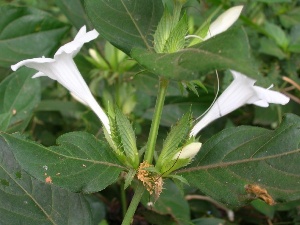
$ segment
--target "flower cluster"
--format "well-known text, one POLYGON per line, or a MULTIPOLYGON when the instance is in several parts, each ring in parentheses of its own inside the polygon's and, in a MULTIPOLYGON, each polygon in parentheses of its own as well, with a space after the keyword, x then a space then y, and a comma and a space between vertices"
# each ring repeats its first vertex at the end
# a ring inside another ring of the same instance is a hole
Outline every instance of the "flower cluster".
MULTIPOLYGON (((73 58, 79 51, 84 44, 97 38, 99 34, 95 29, 86 33, 86 28, 84 25, 79 31, 74 40, 60 47, 55 54, 53 59, 43 57, 24 60, 10 67, 15 71, 22 66, 30 67, 38 71, 33 77, 47 76, 52 79, 57 81, 70 91, 71 95, 79 101, 91 108, 99 118, 109 135, 111 131, 108 117, 96 101, 74 62, 73 58)), ((246 104, 254 104, 261 107, 268 107, 270 103, 281 104, 283 105, 289 103, 289 98, 278 92, 267 89, 254 85, 256 81, 236 71, 231 71, 234 78, 233 82, 229 86, 219 97, 199 122, 195 124, 190 133, 190 137, 194 137, 205 127, 213 121, 221 117, 246 104)), ((243 6, 237 6, 229 9, 222 14, 211 24, 205 37, 204 41, 227 30, 238 18, 241 13, 243 6)), ((192 159, 201 148, 201 143, 195 142, 182 148, 172 159, 192 159)))

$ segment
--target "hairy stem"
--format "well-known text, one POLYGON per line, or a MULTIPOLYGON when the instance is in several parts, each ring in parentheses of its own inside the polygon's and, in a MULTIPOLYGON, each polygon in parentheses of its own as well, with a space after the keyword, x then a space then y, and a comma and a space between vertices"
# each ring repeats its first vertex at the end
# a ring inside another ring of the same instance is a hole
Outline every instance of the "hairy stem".
POLYGON ((144 191, 144 189, 143 185, 140 181, 139 184, 138 184, 133 197, 130 204, 128 209, 123 220, 122 225, 130 225, 132 221, 133 217, 134 214, 141 199, 144 191))

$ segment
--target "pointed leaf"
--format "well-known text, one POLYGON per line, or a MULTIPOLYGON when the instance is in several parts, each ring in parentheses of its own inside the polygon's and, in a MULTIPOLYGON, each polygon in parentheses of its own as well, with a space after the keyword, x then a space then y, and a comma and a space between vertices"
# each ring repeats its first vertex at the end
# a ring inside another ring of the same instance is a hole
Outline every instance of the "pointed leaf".
POLYGON ((85 225, 92 225, 91 213, 87 202, 82 194, 76 194, 52 185, 46 184, 36 180, 23 171, 20 166, 16 161, 9 145, 0 137, 0 206, 1 224, 23 224, 38 225, 42 224, 47 225, 72 224, 85 225))
POLYGON ((5 140, 13 152, 17 160, 24 170, 39 180, 54 184, 76 192, 81 191, 88 193, 99 191, 116 181, 123 168, 113 154, 111 149, 103 142, 96 139, 93 135, 83 132, 73 132, 60 136, 57 140, 58 146, 46 147, 32 141, 25 140, 17 136, 10 135, 3 133, 0 134, 5 140))
POLYGON ((175 52, 183 48, 185 44, 185 37, 188 31, 188 23, 187 16, 188 15, 184 14, 178 23, 174 28, 170 34, 170 36, 167 41, 165 47, 165 51, 163 52, 168 52, 170 53, 175 52))
POLYGON ((179 20, 182 5, 179 3, 174 1, 173 13, 170 13, 168 7, 166 6, 162 17, 158 25, 154 34, 154 46, 155 52, 159 53, 163 53, 166 46, 165 46, 168 39, 169 39, 170 35, 174 28, 177 24, 179 20))
POLYGON ((5 131, 11 132, 18 131, 22 131, 26 127, 28 123, 31 118, 33 109, 36 107, 40 100, 40 84, 39 80, 31 78, 33 73, 30 69, 23 68, 13 73, 0 83, 0 130, 5 131))
POLYGON ((167 7, 166 7, 164 11, 163 15, 158 25, 154 34, 154 48, 156 52, 161 53, 163 52, 165 45, 166 42, 172 30, 174 25, 173 20, 174 20, 172 16, 167 7))
MULTIPOLYGON (((159 171, 166 163, 170 162, 173 157, 177 152, 179 146, 184 144, 188 135, 190 129, 191 117, 190 112, 188 112, 180 119, 176 125, 171 128, 171 130, 166 139, 163 143, 163 147, 161 152, 157 161, 157 167, 159 171)), ((175 163, 172 160, 171 166, 175 163)))
POLYGON ((122 112, 116 106, 115 114, 116 112, 116 121, 118 133, 121 139, 122 147, 124 150, 127 157, 131 160, 133 164, 132 166, 137 169, 139 162, 138 151, 136 145, 136 140, 134 131, 130 122, 122 112))
POLYGON ((57 47, 60 41, 69 29, 69 26, 57 20, 46 13, 40 10, 32 8, 20 7, 5 5, 0 7, 0 59, 0 66, 5 67, 9 67, 19 61, 30 58, 40 57, 44 55, 46 56, 53 52, 57 47))
POLYGON ((124 186, 124 190, 129 186, 134 178, 135 174, 136 174, 136 170, 130 169, 132 170, 129 170, 127 174, 126 174, 124 186))
POLYGON ((178 173, 187 179, 191 185, 198 187, 201 191, 215 199, 225 203, 233 207, 238 207, 252 200, 245 190, 245 186, 251 184, 259 185, 259 187, 265 189, 272 198, 277 202, 291 201, 300 198, 300 185, 299 181, 300 175, 300 169, 299 165, 300 157, 300 150, 299 146, 300 140, 300 118, 291 114, 287 114, 282 123, 277 129, 273 131, 260 128, 243 126, 236 128, 232 128, 225 130, 214 136, 202 146, 201 150, 193 162, 188 168, 180 170, 178 173))
POLYGON ((153 35, 157 25, 162 16, 163 10, 163 5, 161 0, 129 0, 131 1, 123 0, 118 1, 106 0, 85 0, 85 4, 87 13, 94 26, 103 37, 114 45, 128 54, 134 46, 151 50, 153 46, 153 35))
POLYGON ((155 74, 169 79, 182 80, 195 80, 213 70, 218 69, 232 69, 251 76, 255 76, 257 73, 255 66, 255 64, 250 56, 248 39, 244 30, 240 28, 236 28, 225 32, 199 44, 190 47, 171 54, 160 54, 152 53, 144 49, 138 48, 134 48, 130 55, 149 71, 155 74))
POLYGON ((171 178, 175 183, 175 181, 182 184, 189 185, 188 181, 183 177, 178 175, 172 174, 168 175, 168 178, 171 178))

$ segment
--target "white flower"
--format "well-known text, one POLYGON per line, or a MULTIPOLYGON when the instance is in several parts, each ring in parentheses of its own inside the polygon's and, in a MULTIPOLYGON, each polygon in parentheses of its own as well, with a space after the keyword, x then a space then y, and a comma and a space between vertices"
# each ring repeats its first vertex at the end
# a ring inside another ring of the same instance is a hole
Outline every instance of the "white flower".
POLYGON ((42 57, 43 58, 36 58, 24 60, 16 64, 11 66, 12 70, 16 71, 19 67, 24 66, 40 71, 34 75, 33 78, 43 76, 47 76, 52 79, 58 81, 62 85, 69 90, 71 94, 81 102, 85 104, 91 108, 99 118, 108 132, 110 133, 109 119, 103 110, 99 105, 91 93, 88 87, 74 62, 73 58, 79 51, 84 44, 92 40, 97 38, 99 34, 95 29, 86 33, 86 28, 84 25, 79 31, 74 40, 64 45, 58 49, 54 56, 54 59, 42 57))
POLYGON ((183 147, 183 149, 174 156, 173 159, 185 159, 189 158, 190 159, 194 158, 194 157, 199 151, 202 145, 202 143, 198 142, 193 142, 193 143, 186 145, 188 146, 183 147))
POLYGON ((289 98, 281 93, 253 85, 256 81, 240 73, 235 71, 230 71, 233 75, 234 79, 233 81, 227 88, 219 97, 209 110, 204 116, 193 128, 189 136, 196 136, 198 132, 208 125, 210 123, 218 118, 223 116, 246 104, 253 104, 262 107, 268 107, 270 102, 271 103, 286 105, 289 101, 289 98))
POLYGON ((210 26, 207 34, 203 40, 206 40, 216 35, 225 31, 231 26, 233 25, 233 24, 239 17, 243 8, 243 6, 236 6, 229 9, 220 15, 210 26))

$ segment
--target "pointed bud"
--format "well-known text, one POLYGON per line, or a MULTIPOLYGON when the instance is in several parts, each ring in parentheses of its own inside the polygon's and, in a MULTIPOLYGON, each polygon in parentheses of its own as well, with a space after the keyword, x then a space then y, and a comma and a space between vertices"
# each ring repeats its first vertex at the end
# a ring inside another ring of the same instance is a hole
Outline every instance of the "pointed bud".
POLYGON ((210 26, 207 34, 204 40, 206 40, 212 37, 225 31, 235 23, 235 22, 239 17, 243 8, 243 6, 236 6, 229 9, 220 15, 210 26))

